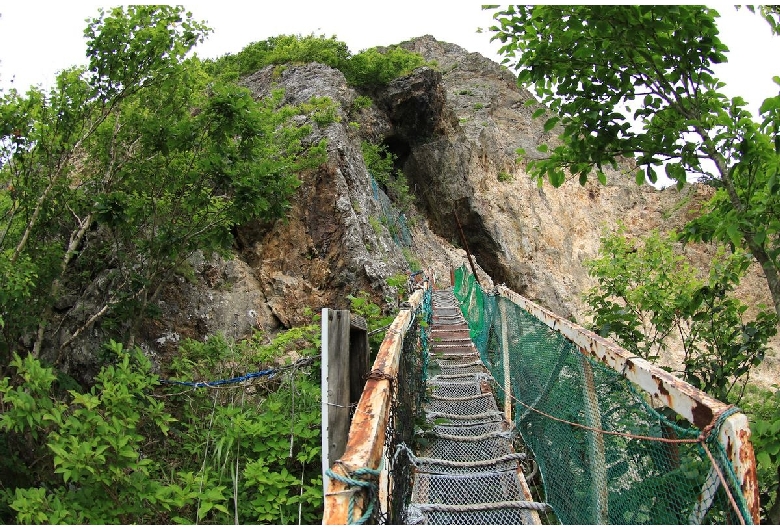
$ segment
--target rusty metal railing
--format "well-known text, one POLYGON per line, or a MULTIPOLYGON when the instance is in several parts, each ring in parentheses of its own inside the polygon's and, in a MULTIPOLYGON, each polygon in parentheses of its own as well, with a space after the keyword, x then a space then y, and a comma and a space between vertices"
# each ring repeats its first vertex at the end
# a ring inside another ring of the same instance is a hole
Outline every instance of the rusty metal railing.
POLYGON ((387 331, 376 358, 353 416, 344 454, 336 460, 326 475, 323 525, 341 525, 364 521, 375 508, 374 503, 379 502, 379 510, 385 510, 388 502, 388 484, 391 480, 387 473, 387 466, 383 466, 387 430, 393 403, 395 387, 393 383, 398 375, 400 358, 405 336, 413 323, 414 317, 423 300, 428 284, 426 280, 423 288, 414 292, 387 331))
MULTIPOLYGON (((702 431, 712 426, 714 421, 733 407, 717 400, 691 385, 588 330, 557 315, 503 286, 497 286, 496 293, 522 308, 576 345, 582 354, 590 357, 622 374, 630 381, 645 391, 655 400, 674 410, 702 431)), ((726 452, 726 456, 732 466, 746 503, 746 507, 754 522, 759 521, 759 501, 755 458, 750 436, 750 431, 747 417, 741 413, 732 413, 719 423, 718 438, 726 452)), ((716 476, 704 486, 710 488, 718 485, 716 476)), ((708 507, 700 507, 704 512, 708 507)))

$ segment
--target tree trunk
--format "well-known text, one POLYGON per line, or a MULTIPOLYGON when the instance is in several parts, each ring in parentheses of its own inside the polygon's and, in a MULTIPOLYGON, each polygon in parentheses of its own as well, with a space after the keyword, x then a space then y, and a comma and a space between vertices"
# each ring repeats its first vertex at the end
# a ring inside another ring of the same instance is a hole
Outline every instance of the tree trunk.
MULTIPOLYGON (((724 158, 717 150, 701 127, 697 127, 697 132, 705 142, 705 146, 709 153, 711 160, 715 163, 733 208, 742 216, 746 213, 747 208, 740 198, 733 177, 736 166, 729 169, 724 158)), ((754 258, 761 266, 765 274, 768 287, 772 297, 776 314, 780 317, 780 273, 762 245, 757 244, 751 235, 742 232, 745 241, 754 258)))
POLYGON ((775 501, 772 507, 768 510, 767 515, 767 519, 763 522, 773 525, 780 525, 780 466, 777 470, 778 485, 776 489, 776 494, 775 501))
POLYGON ((767 283, 774 305, 776 313, 780 318, 780 273, 775 265, 763 248, 755 243, 750 239, 746 239, 750 250, 756 260, 761 266, 765 274, 767 283))

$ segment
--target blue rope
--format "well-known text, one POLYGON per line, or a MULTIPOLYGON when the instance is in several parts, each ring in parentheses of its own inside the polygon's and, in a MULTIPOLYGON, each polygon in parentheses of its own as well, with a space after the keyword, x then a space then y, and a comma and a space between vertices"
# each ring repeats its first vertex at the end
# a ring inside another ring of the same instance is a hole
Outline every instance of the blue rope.
POLYGON ((252 379, 268 376, 272 377, 279 370, 273 369, 249 373, 243 376, 209 382, 189 382, 179 381, 160 379, 158 383, 163 384, 178 385, 196 388, 211 387, 238 383, 252 379))

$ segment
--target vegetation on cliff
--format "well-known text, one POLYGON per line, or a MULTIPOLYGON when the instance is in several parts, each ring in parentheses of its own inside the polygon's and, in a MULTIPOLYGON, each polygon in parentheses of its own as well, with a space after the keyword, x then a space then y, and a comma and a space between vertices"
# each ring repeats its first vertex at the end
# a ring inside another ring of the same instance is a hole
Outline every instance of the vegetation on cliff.
POLYGON ((24 95, 12 91, 3 97, 0 109, 3 130, 0 205, 0 268, 2 272, 0 308, 0 357, 7 359, 12 351, 26 349, 58 361, 72 342, 98 324, 116 339, 132 343, 139 321, 154 314, 159 290, 194 251, 225 252, 231 248, 233 226, 251 219, 276 219, 284 214, 299 183, 298 173, 323 162, 324 142, 308 146, 304 141, 312 126, 292 123, 300 114, 314 114, 329 102, 319 101, 303 107, 281 106, 281 93, 256 101, 244 87, 209 76, 198 59, 187 53, 209 30, 185 16, 180 8, 139 6, 102 13, 87 26, 89 67, 64 71, 49 93, 33 87, 24 95), (79 296, 87 290, 92 296, 88 302, 79 296))
POLYGON ((386 84, 399 76, 406 75, 416 68, 427 64, 420 55, 396 46, 382 49, 371 48, 352 55, 346 44, 335 37, 328 38, 321 36, 280 35, 250 44, 238 53, 224 56, 212 61, 207 61, 207 68, 215 75, 223 78, 234 79, 253 73, 266 66, 318 62, 339 70, 344 74, 350 85, 369 88, 386 84))

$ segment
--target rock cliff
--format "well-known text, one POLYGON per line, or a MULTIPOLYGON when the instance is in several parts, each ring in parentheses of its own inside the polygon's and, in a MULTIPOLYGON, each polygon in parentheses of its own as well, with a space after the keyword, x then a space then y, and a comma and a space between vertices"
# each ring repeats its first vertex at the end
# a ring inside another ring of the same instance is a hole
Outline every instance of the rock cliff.
MULTIPOLYGON (((582 262, 596 255, 601 234, 623 222, 631 233, 641 235, 656 227, 665 230, 681 226, 708 195, 706 187, 693 185, 681 191, 635 185, 633 164, 627 159, 618 171, 608 171, 608 185, 568 183, 557 189, 534 182, 517 159, 516 149, 522 147, 532 156, 540 156, 534 147, 553 136, 543 131, 543 120, 532 120, 531 94, 517 87, 513 74, 480 55, 426 36, 401 44, 438 65, 434 68, 426 67, 362 95, 348 86, 341 72, 316 63, 260 70, 243 81, 259 98, 275 88, 283 88, 288 103, 303 103, 313 96, 328 96, 338 104, 338 120, 322 128, 313 123, 312 143, 325 136, 328 141, 328 163, 304 175, 288 218, 272 224, 252 224, 237 228, 235 256, 229 260, 192 259, 192 272, 165 291, 160 318, 145 328, 142 345, 153 357, 171 350, 182 336, 201 338, 220 331, 233 338, 248 336, 255 329, 271 329, 304 323, 306 308, 349 307, 347 296, 364 291, 392 307, 397 295, 385 282, 388 277, 408 270, 410 256, 448 282, 449 268, 466 260, 458 224, 462 227, 469 248, 487 275, 560 314, 581 321, 585 315, 580 293, 593 285, 582 262), (412 246, 403 249, 385 222, 384 194, 371 180, 360 150, 363 140, 386 144, 395 155, 416 199, 416 211, 411 217, 412 246), (369 95, 374 103, 366 109, 355 105, 355 97, 369 95)), ((741 297, 751 304, 770 301, 758 269, 743 283, 741 297)), ((712 249, 693 245, 684 250, 698 263, 705 265, 712 249)), ((767 362, 768 378, 776 378, 777 362, 767 362)))

